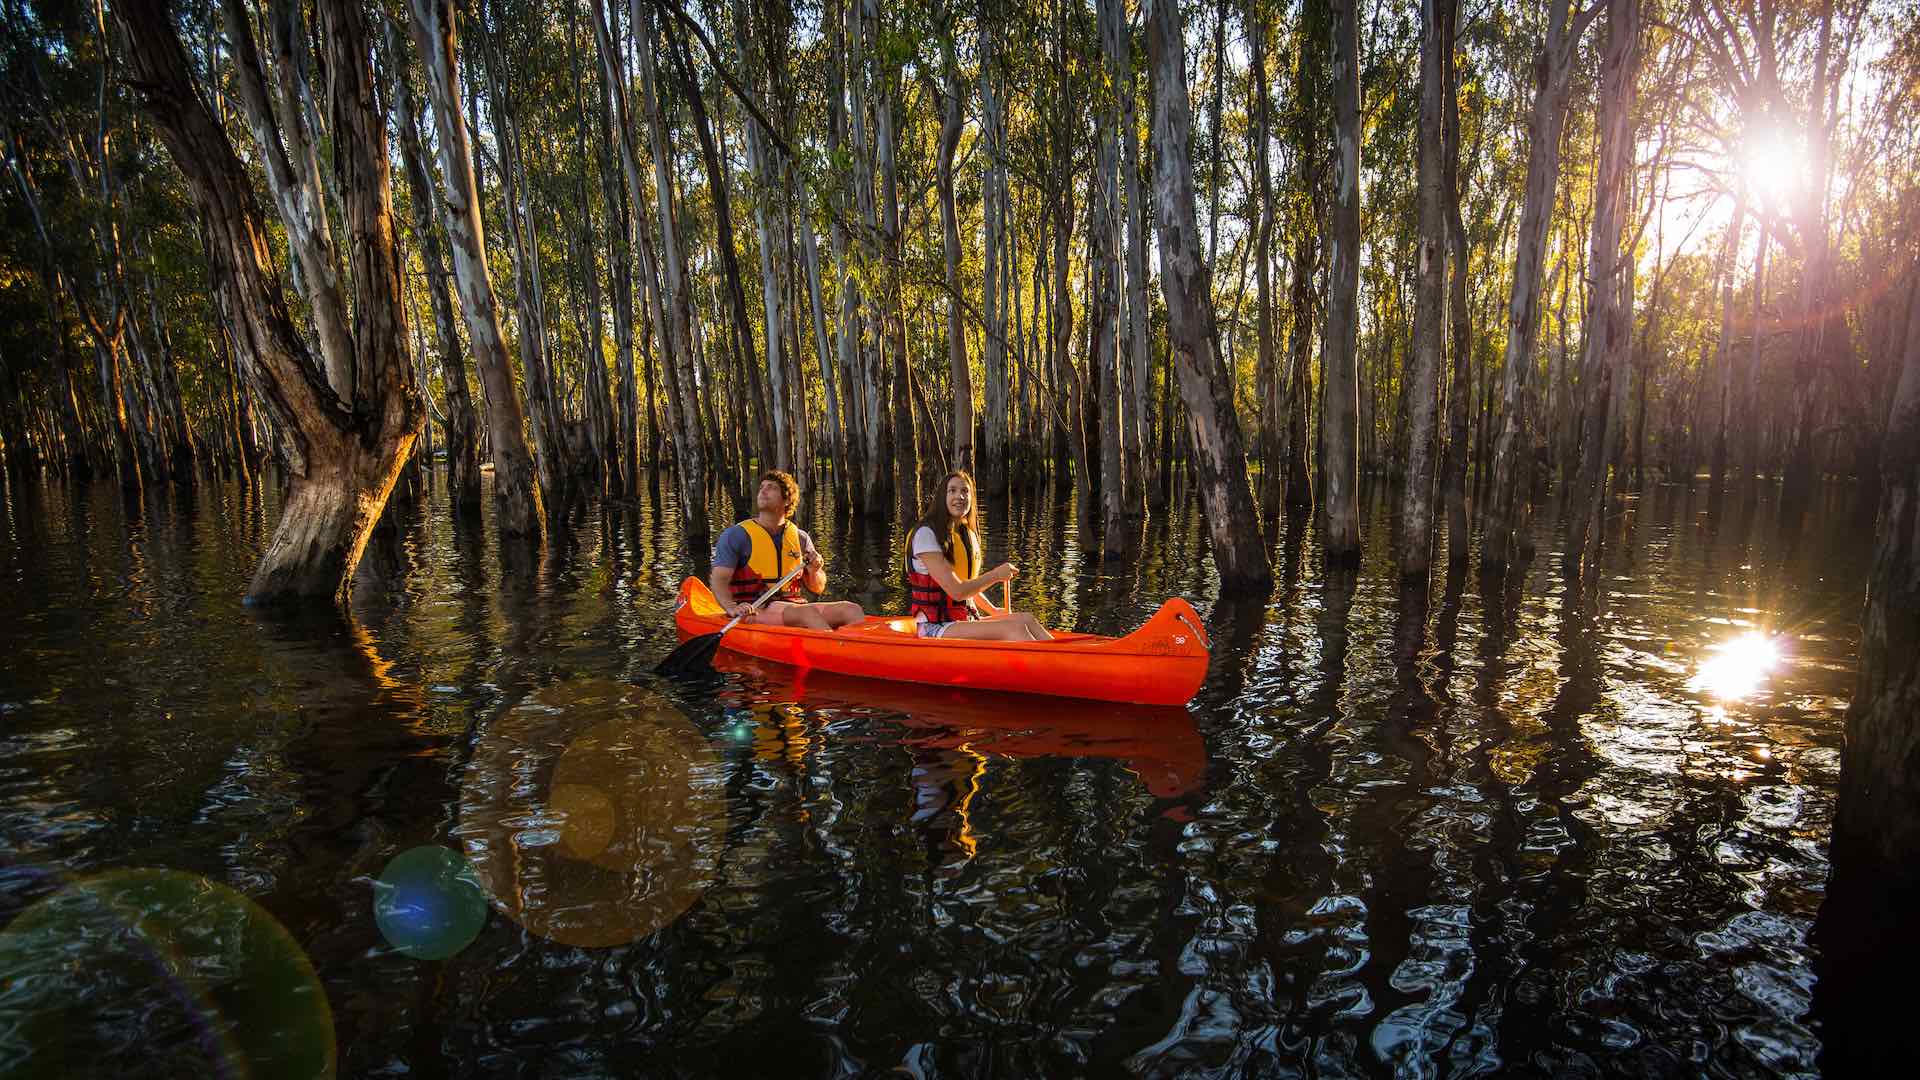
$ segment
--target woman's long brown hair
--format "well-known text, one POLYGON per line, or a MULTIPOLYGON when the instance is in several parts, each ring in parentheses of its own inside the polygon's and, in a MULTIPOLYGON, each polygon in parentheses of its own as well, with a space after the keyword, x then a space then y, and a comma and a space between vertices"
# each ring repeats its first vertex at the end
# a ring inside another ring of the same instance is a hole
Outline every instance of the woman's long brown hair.
POLYGON ((977 486, 971 474, 964 470, 952 470, 942 477, 925 512, 908 530, 910 549, 912 534, 922 527, 928 527, 941 545, 942 552, 951 565, 954 561, 953 545, 957 538, 955 525, 964 525, 977 536, 979 512, 977 486), (970 496, 968 514, 957 519, 947 510, 945 489, 955 477, 966 483, 970 496))

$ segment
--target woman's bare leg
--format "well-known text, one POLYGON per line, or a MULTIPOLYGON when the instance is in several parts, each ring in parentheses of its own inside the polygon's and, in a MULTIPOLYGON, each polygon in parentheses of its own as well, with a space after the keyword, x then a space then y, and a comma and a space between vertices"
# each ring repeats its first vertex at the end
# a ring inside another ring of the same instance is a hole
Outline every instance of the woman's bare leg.
POLYGON ((1052 640, 1052 636, 1031 613, 1017 612, 1012 614, 976 620, 966 620, 950 623, 941 635, 941 639, 980 640, 1037 641, 1052 640))

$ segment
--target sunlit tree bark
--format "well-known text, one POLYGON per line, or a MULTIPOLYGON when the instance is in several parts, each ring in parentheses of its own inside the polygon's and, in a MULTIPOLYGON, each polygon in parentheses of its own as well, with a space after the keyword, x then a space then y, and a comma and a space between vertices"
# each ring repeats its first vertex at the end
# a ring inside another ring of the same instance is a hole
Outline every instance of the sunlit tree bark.
POLYGON ((1195 454, 1195 477, 1211 538, 1214 559, 1224 586, 1244 594, 1264 595, 1273 583, 1256 521, 1240 429, 1224 367, 1214 347, 1214 314, 1209 274, 1200 249, 1191 158, 1191 116, 1185 67, 1183 22, 1177 0, 1156 0, 1148 18, 1149 55, 1156 73, 1153 119, 1155 186, 1161 279, 1168 310, 1169 330, 1195 454))
POLYGON ((1329 276, 1323 358, 1321 468, 1326 559, 1330 564, 1351 565, 1359 560, 1358 451, 1358 410, 1359 388, 1357 357, 1361 179, 1360 166, 1361 137, 1358 14, 1356 0, 1334 0, 1332 60, 1334 91, 1334 188, 1331 221, 1327 237, 1329 276))
MULTIPOLYGON (((325 348, 346 348, 330 365, 353 389, 341 396, 296 329, 273 266, 271 238, 249 178, 219 122, 210 112, 164 2, 128 0, 113 9, 141 103, 188 183, 205 222, 239 328, 263 371, 263 387, 295 444, 292 484, 273 535, 247 591, 252 603, 327 600, 344 607, 355 567, 425 417, 406 353, 399 267, 394 248, 385 120, 373 103, 369 41, 358 7, 323 8, 320 37, 331 76, 327 106, 343 222, 355 238, 348 263, 357 316, 348 340, 333 339, 325 348)), ((229 20, 242 64, 259 71, 247 19, 229 20)), ((278 138, 255 149, 284 165, 278 138)), ((269 114, 257 125, 271 133, 269 114)))
POLYGON ((412 35, 426 73, 441 167, 440 193, 453 258, 454 278, 486 401, 499 529, 512 536, 544 537, 542 497, 525 434, 525 419, 499 322, 498 307, 488 268, 484 230, 457 59, 457 31, 453 10, 446 0, 412 0, 412 35))

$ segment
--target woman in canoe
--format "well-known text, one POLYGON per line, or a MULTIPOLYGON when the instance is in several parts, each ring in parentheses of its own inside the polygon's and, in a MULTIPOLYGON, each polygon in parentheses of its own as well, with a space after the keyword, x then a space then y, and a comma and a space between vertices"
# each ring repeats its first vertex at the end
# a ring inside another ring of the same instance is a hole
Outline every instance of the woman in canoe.
POLYGON ((975 485, 969 472, 955 470, 943 478, 928 509, 909 531, 905 567, 911 613, 915 616, 919 637, 944 639, 1040 641, 1052 640, 1052 636, 1030 612, 1006 612, 994 606, 985 595, 987 589, 1013 577, 1017 569, 1008 562, 980 573, 981 546, 977 529, 978 514, 975 485))

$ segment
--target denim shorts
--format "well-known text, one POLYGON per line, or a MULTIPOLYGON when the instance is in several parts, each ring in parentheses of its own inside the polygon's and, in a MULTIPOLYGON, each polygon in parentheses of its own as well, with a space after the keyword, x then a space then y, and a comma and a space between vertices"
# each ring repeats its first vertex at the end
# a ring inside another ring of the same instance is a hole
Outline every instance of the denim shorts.
POLYGON ((952 623, 948 622, 932 622, 924 620, 918 620, 916 626, 917 636, 930 639, 938 639, 952 623))

